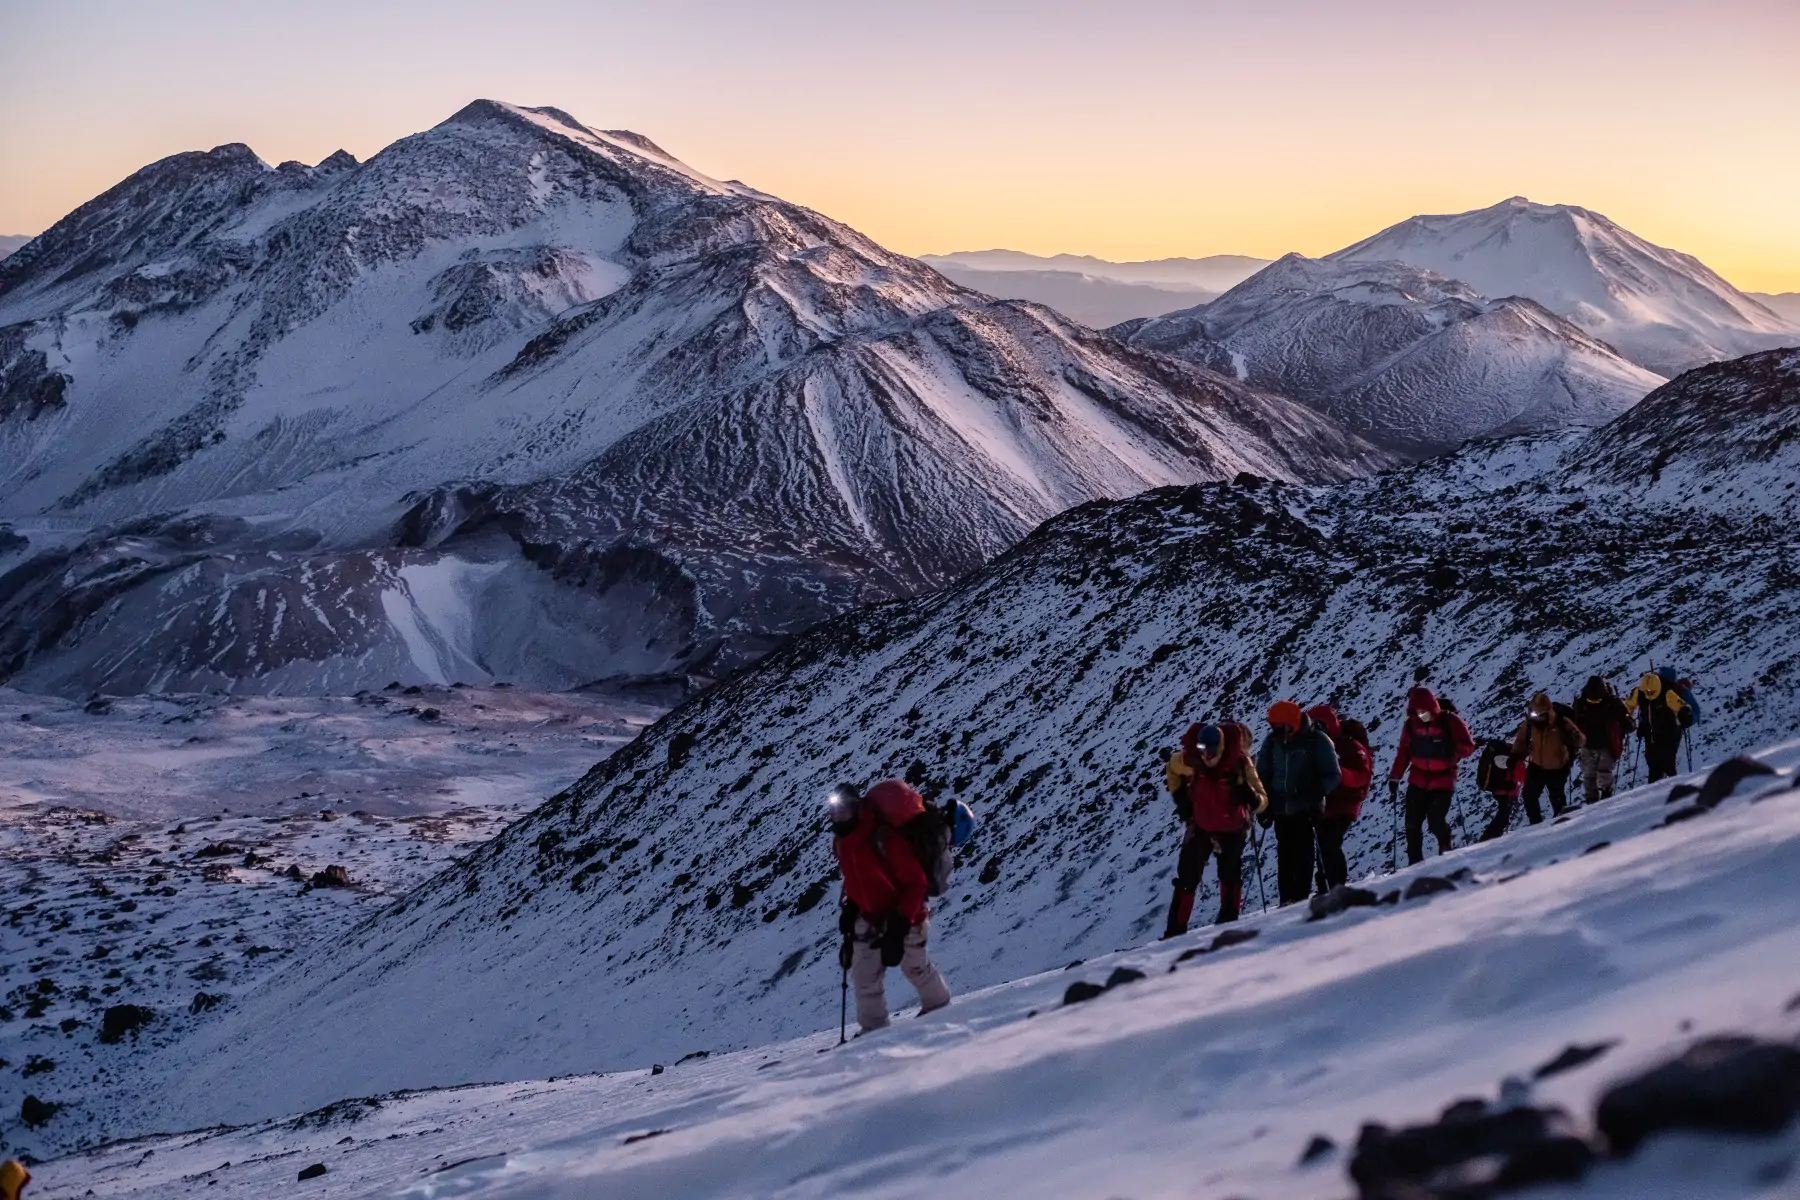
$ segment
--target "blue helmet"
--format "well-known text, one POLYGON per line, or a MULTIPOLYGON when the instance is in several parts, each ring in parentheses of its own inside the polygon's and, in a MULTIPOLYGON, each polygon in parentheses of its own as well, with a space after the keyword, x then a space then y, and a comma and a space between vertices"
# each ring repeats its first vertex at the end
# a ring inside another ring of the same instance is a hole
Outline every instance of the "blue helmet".
POLYGON ((952 833, 952 844, 959 847, 967 843, 975 833, 976 821, 973 813, 966 803, 959 801, 955 805, 952 833))

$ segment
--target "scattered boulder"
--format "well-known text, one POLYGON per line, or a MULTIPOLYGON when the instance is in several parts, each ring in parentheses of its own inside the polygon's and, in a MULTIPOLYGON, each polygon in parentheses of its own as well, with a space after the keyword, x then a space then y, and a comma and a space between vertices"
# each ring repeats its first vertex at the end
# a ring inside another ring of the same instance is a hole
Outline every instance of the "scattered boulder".
POLYGON ((83 711, 91 715, 106 715, 112 712, 113 706, 110 700, 96 695, 84 705, 83 711))
MULTIPOLYGON (((1260 933, 1257 929, 1233 925, 1225 928, 1207 946, 1193 948, 1183 952, 1175 961, 1177 964, 1188 961, 1196 957, 1221 950, 1253 940, 1260 933)), ((1079 965, 1079 961, 1071 966, 1079 965)))
POLYGON ((1348 1170, 1363 1200, 1423 1200, 1476 1197, 1557 1181, 1581 1179, 1596 1157, 1591 1145, 1578 1135, 1564 1110, 1526 1106, 1493 1110, 1482 1100, 1462 1100, 1450 1106, 1436 1123, 1393 1130, 1379 1124, 1364 1125, 1348 1170))
POLYGON ((1595 1122, 1615 1155, 1628 1156, 1647 1138, 1662 1131, 1681 1129, 1770 1136, 1786 1127, 1800 1112, 1800 1047, 1739 1035, 1723 1035, 1704 1039, 1674 1058, 1609 1088, 1600 1099, 1595 1122))
POLYGON ((1403 898, 1408 901, 1432 895, 1456 890, 1456 884, 1447 878, 1428 875, 1423 875, 1413 880, 1404 891, 1403 898))
POLYGON ((199 858, 219 858, 235 856, 239 853, 239 849, 225 842, 219 842, 207 845, 194 852, 192 857, 199 858))
POLYGON ((314 1163, 300 1170, 297 1177, 302 1182, 322 1176, 327 1173, 327 1167, 321 1163, 314 1163))
POLYGON ((1309 921, 1323 920, 1352 908, 1373 906, 1378 903, 1377 894, 1370 890, 1345 884, 1334 887, 1330 891, 1313 896, 1309 904, 1309 921))
POLYGON ((1081 980, 1071 984, 1065 992, 1063 1003, 1067 1005, 1079 1003, 1092 999, 1114 988, 1139 981, 1146 977, 1145 972, 1131 967, 1121 966, 1114 969, 1102 985, 1081 980))
POLYGON ((1666 826, 1671 826, 1704 814, 1710 810, 1695 804, 1674 810, 1667 814, 1662 824, 1666 826))
POLYGON ((1582 851, 1582 856, 1590 855, 1604 849, 1609 847, 1612 843, 1608 840, 1603 840, 1591 845, 1582 851))
POLYGON ((442 716, 441 710, 434 707, 427 707, 422 709, 416 714, 418 718, 423 721, 431 722, 440 720, 442 716))
POLYGON ((150 1023, 155 1014, 151 1008, 133 1004, 119 1004, 108 1007, 103 1014, 99 1041, 108 1044, 118 1044, 128 1032, 135 1037, 137 1031, 150 1023))
POLYGON ((200 992, 196 993, 190 1004, 189 1010, 190 1014, 198 1014, 212 1009, 224 1000, 225 996, 200 992))
POLYGON ((61 1108, 60 1103, 44 1101, 34 1095, 28 1094, 21 1103, 20 1114, 21 1119, 28 1128, 37 1129, 48 1123, 61 1108))
POLYGON ((1719 765, 1710 772, 1699 789, 1696 802, 1702 808, 1711 809, 1733 793, 1737 786, 1745 780, 1759 776, 1770 776, 1776 774, 1774 769, 1761 762, 1746 756, 1737 756, 1719 765))
POLYGON ((303 881, 305 877, 300 867, 296 864, 291 864, 283 874, 288 878, 295 881, 303 881))
POLYGON ((1542 1080, 1580 1067, 1600 1057, 1617 1044, 1616 1039, 1592 1044, 1568 1044, 1557 1055, 1534 1070, 1533 1079, 1542 1080))
POLYGON ((1671 804, 1683 799, 1698 795, 1700 791, 1699 786, 1689 783, 1680 783, 1671 788, 1665 800, 1665 804, 1671 804))
POLYGON ((320 871, 314 873, 308 881, 313 888, 346 888, 352 885, 346 868, 341 865, 332 864, 320 871))

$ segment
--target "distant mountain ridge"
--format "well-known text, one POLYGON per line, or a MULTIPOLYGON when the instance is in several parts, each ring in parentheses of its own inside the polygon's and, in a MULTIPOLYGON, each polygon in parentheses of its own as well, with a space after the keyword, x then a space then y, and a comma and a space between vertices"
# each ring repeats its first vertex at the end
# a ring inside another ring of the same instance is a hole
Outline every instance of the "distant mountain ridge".
POLYGON ((1170 483, 1239 474, 1328 481, 1378 468, 1389 459, 1304 406, 1091 332, 1032 305, 988 300, 812 211, 693 170, 638 134, 590 129, 562 111, 480 101, 360 163, 347 154, 271 168, 240 144, 162 159, 74 212, 0 264, 0 523, 0 675, 35 690, 349 690, 385 682, 507 679, 564 687, 615 674, 726 673, 798 629, 851 606, 944 585, 1068 506, 1170 483))
POLYGON ((1114 328, 1128 342, 1188 359, 1305 401, 1374 441, 1416 456, 1452 448, 1468 439, 1605 423, 1662 382, 1659 377, 1620 358, 1612 349, 1529 299, 1490 300, 1464 283, 1396 262, 1341 261, 1288 255, 1207 305, 1114 328))
POLYGON ((1700 364, 1793 344, 1800 338, 1800 326, 1740 291, 1692 256, 1657 246, 1598 213, 1577 206, 1540 204, 1515 196, 1489 208, 1456 214, 1416 216, 1325 257, 1335 262, 1401 262, 1464 282, 1491 298, 1518 296, 1531 299, 1604 341, 1641 366, 1668 377, 1700 364))
POLYGON ((922 256, 923 260, 957 283, 996 297, 1020 299, 1043 304, 1094 328, 1105 328, 1133 318, 1154 316, 1208 301, 1267 264, 1267 260, 1231 255, 1118 263, 1083 255, 1036 256, 1008 249, 922 256))
POLYGON ((32 240, 32 235, 0 235, 0 260, 5 258, 32 240))
POLYGON ((1754 292, 1747 294, 1778 315, 1800 326, 1800 292, 1791 292, 1771 294, 1754 292))

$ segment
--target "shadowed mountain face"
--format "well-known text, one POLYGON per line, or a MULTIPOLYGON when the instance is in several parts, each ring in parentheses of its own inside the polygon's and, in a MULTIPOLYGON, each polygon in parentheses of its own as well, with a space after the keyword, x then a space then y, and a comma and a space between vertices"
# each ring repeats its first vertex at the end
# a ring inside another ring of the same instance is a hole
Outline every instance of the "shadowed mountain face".
POLYGON ((1325 482, 1377 469, 1387 458, 1305 407, 1091 332, 1027 304, 992 302, 812 211, 695 172, 636 134, 590 130, 562 112, 481 102, 359 164, 341 152, 317 165, 266 166, 242 145, 180 155, 149 166, 0 262, 0 523, 0 675, 45 690, 342 689, 387 681, 509 678, 560 687, 608 675, 728 671, 794 631, 850 606, 938 587, 1000 552, 1045 518, 1087 500, 1240 473, 1325 482))
MULTIPOLYGON (((1139 944, 1160 928, 1181 833, 1162 789, 1161 761, 1191 720, 1261 718, 1272 700, 1327 701, 1370 724, 1382 770, 1393 760, 1404 694, 1420 664, 1481 737, 1511 734, 1538 688, 1567 700, 1591 673, 1629 687, 1651 657, 1695 678, 1706 714, 1692 732, 1697 762, 1790 737, 1800 710, 1800 592, 1790 531, 1799 511, 1800 447, 1800 364, 1791 353, 1757 356, 1689 373, 1604 428, 1472 443, 1453 455, 1329 488, 1245 481, 1169 488, 1065 512, 970 578, 931 596, 854 612, 815 629, 681 708, 469 859, 170 1050, 154 1067, 192 1081, 170 1103, 187 1126, 287 1112, 385 1089, 621 1067, 765 1041, 826 1026, 836 1014, 835 874, 819 806, 835 782, 903 775, 974 804, 982 824, 947 896, 934 903, 934 955, 961 991, 1061 967, 1085 948, 1139 944), (271 1079, 242 1065, 316 1036, 340 1050, 271 1079), (1734 464, 1726 451, 1748 437, 1766 439, 1766 454, 1734 464)), ((1391 861, 1394 814, 1378 794, 1348 839, 1352 878, 1391 861)), ((1470 764, 1454 819, 1460 844, 1490 815, 1473 791, 1470 764)))
POLYGON ((1116 329, 1132 344, 1179 356, 1304 401, 1370 439, 1414 456, 1453 447, 1472 437, 1506 435, 1601 423, 1624 411, 1662 380, 1622 358, 1608 346, 1529 299, 1490 300, 1464 283, 1396 262, 1314 260, 1290 254, 1207 305, 1116 329))

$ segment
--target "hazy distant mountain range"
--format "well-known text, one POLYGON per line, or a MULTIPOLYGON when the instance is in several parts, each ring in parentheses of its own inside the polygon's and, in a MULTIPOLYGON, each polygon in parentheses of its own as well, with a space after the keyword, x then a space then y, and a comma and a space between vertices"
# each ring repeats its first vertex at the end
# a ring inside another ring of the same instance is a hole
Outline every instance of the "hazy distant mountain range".
POLYGON ((1001 249, 921 256, 923 260, 955 282, 998 297, 1026 300, 1048 305, 1072 319, 1100 328, 1136 317, 1154 316, 1208 301, 1268 265, 1268 260, 1236 255, 1166 259, 1136 262, 1112 262, 1085 255, 1061 254, 1046 257, 1001 249))
POLYGON ((1778 314, 1795 323, 1800 323, 1800 291, 1774 294, 1766 293, 1748 293, 1751 297, 1778 314))
POLYGON ((31 235, 0 235, 0 259, 4 258, 31 240, 31 235))

